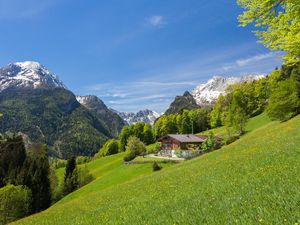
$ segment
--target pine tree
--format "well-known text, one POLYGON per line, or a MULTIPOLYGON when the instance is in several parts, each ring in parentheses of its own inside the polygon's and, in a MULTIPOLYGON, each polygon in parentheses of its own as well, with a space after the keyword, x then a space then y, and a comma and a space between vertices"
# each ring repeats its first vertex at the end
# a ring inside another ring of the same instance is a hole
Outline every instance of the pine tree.
POLYGON ((31 189, 32 195, 31 212, 38 212, 43 210, 49 207, 51 203, 51 190, 50 181, 49 177, 50 169, 48 158, 48 150, 46 145, 34 145, 30 147, 29 152, 20 175, 20 184, 25 185, 31 189))
POLYGON ((72 157, 68 159, 66 167, 64 179, 63 194, 66 195, 74 191, 78 188, 78 176, 76 162, 76 158, 74 157, 72 157))

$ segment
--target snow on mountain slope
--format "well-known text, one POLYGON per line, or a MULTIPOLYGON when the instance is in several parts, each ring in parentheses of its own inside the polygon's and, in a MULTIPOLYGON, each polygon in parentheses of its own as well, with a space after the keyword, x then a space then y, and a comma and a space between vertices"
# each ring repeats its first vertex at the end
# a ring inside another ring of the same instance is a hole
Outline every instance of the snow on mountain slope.
POLYGON ((214 104, 220 94, 224 94, 228 86, 236 83, 251 82, 255 80, 258 80, 266 76, 262 75, 244 75, 246 76, 236 77, 232 77, 226 78, 219 76, 215 76, 207 82, 208 83, 198 85, 191 93, 199 106, 210 106, 214 104))
POLYGON ((153 125, 155 121, 159 116, 160 118, 160 114, 156 112, 151 110, 145 109, 146 110, 141 110, 136 113, 130 112, 120 112, 114 111, 117 112, 119 116, 123 118, 128 124, 133 124, 138 122, 142 122, 149 123, 152 125, 153 125))
POLYGON ((59 80, 59 78, 38 62, 30 61, 26 61, 24 62, 20 62, 12 63, 6 66, 7 67, 0 68, 0 92, 7 89, 24 88, 54 88, 59 87, 67 89, 63 82, 59 80))
POLYGON ((105 105, 103 101, 96 96, 90 95, 86 96, 76 96, 77 101, 82 105, 90 109, 108 109, 106 105, 105 105))

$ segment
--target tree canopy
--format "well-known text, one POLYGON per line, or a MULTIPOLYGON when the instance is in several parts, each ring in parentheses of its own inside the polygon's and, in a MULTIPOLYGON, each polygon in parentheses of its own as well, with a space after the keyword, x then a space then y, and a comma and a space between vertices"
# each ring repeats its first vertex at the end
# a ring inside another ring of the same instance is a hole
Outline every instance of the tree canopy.
POLYGON ((238 4, 246 10, 239 17, 240 26, 246 26, 253 23, 257 28, 256 33, 259 37, 261 42, 268 48, 272 50, 279 50, 284 51, 287 53, 284 58, 286 64, 295 64, 300 62, 300 7, 299 0, 237 0, 238 4))

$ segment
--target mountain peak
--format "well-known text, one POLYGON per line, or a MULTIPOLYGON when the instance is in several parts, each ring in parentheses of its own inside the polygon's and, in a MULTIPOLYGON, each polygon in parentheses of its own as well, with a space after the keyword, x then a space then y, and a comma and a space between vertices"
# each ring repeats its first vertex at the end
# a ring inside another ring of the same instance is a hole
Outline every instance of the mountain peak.
POLYGON ((209 81, 208 79, 207 83, 200 84, 192 91, 192 95, 196 101, 198 105, 203 106, 211 106, 215 103, 217 99, 220 94, 224 94, 228 86, 236 83, 251 82, 257 80, 258 80, 264 77, 264 75, 259 75, 249 74, 251 75, 247 75, 239 77, 230 77, 226 78, 221 76, 213 76, 209 81))
POLYGON ((87 108, 92 109, 107 109, 107 107, 101 99, 94 95, 89 95, 85 96, 76 96, 77 101, 81 104, 87 108))
POLYGON ((38 62, 32 61, 26 61, 22 62, 18 62, 12 63, 0 69, 0 92, 7 89, 26 88, 30 88, 34 89, 39 88, 55 88, 59 87, 62 88, 67 89, 63 83, 56 75, 52 73, 45 67, 38 62))

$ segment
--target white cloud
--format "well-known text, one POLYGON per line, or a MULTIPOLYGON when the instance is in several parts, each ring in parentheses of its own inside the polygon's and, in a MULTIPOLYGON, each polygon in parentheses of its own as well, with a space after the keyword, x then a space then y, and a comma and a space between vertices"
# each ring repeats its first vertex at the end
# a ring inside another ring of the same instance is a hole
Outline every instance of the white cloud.
POLYGON ((279 52, 268 52, 270 53, 260 54, 256 55, 248 58, 236 60, 236 64, 239 66, 246 66, 246 65, 261 61, 261 60, 277 57, 279 57, 279 52))
POLYGON ((283 54, 283 52, 275 51, 277 52, 270 52, 262 54, 258 54, 247 58, 238 59, 230 63, 228 63, 222 66, 223 71, 227 72, 230 71, 245 69, 251 69, 259 68, 270 63, 279 62, 281 61, 280 56, 284 55, 283 54))
POLYGON ((161 27, 166 24, 164 17, 160 15, 156 15, 146 18, 147 23, 154 27, 161 27))

